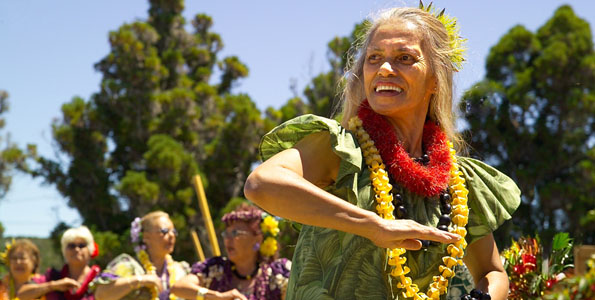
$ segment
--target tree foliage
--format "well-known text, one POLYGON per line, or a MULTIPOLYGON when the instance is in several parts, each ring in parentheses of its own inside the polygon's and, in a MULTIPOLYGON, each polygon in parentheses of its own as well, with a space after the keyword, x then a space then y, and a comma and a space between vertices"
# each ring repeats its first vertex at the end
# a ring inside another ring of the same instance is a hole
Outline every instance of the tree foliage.
MULTIPOLYGON (((11 177, 9 173, 11 168, 10 164, 6 157, 5 151, 0 150, 0 196, 1 199, 7 192, 11 182, 11 177)), ((8 92, 0 90, 0 116, 8 110, 8 92)), ((5 124, 5 120, 2 118, 0 118, 0 129, 4 128, 5 124)), ((5 145, 2 136, 0 136, 0 149, 2 149, 5 145)))
POLYGON ((561 230, 569 230, 578 241, 594 243, 594 222, 580 222, 587 213, 595 208, 595 92, 595 56, 592 34, 588 23, 575 15, 570 6, 562 6, 556 10, 553 16, 534 33, 519 25, 512 28, 492 47, 486 62, 487 76, 466 92, 461 105, 468 123, 469 142, 475 154, 484 159, 512 177, 522 190, 522 201, 514 222, 524 234, 542 232, 545 241, 561 230))
POLYGON ((133 218, 157 209, 167 211, 180 232, 176 251, 183 259, 194 260, 189 230, 202 225, 191 180, 194 175, 200 174, 206 186, 206 193, 213 212, 221 209, 229 199, 242 195, 243 184, 252 164, 257 160, 257 146, 260 136, 272 125, 265 121, 249 96, 231 92, 238 80, 248 75, 248 68, 236 57, 218 57, 224 45, 221 36, 211 30, 214 21, 208 15, 198 14, 191 20, 192 32, 187 31, 186 21, 181 14, 184 8, 183 0, 170 1, 150 0, 149 19, 122 25, 119 29, 109 33, 110 52, 94 66, 102 75, 100 89, 87 100, 77 97, 62 106, 62 117, 52 124, 53 138, 62 159, 37 156, 33 147, 28 153, 37 161, 28 171, 54 185, 67 200, 70 206, 76 208, 98 239, 113 248, 100 247, 114 252, 127 250, 126 239, 118 236, 126 233, 133 218))

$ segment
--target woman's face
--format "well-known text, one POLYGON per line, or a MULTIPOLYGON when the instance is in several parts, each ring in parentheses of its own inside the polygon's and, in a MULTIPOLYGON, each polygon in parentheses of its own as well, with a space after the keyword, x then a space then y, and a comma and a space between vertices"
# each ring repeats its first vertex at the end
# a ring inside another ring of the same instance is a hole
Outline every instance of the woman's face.
POLYGON ((65 251, 64 250, 65 259, 68 265, 87 265, 91 259, 91 255, 90 251, 89 246, 85 240, 85 239, 78 237, 66 244, 65 251))
POLYGON ((373 36, 365 54, 366 55, 363 69, 364 85, 365 93, 371 107, 374 111, 389 118, 411 116, 425 119, 428 108, 430 97, 434 90, 436 83, 430 69, 428 56, 426 57, 421 45, 421 37, 415 25, 406 21, 399 21, 379 26, 373 36))
POLYGON ((158 218, 148 226, 143 232, 143 241, 146 245, 151 253, 158 254, 158 255, 165 254, 169 254, 173 252, 175 245, 177 233, 171 220, 168 217, 165 216, 158 218))
POLYGON ((229 224, 223 234, 224 243, 229 259, 234 262, 256 259, 258 250, 255 245, 262 242, 262 235, 253 233, 253 232, 247 223, 242 221, 234 221, 229 224))
POLYGON ((10 262, 10 272, 13 277, 21 279, 26 278, 33 274, 35 266, 33 258, 31 254, 27 251, 23 249, 18 249, 14 251, 13 250, 9 258, 10 262))

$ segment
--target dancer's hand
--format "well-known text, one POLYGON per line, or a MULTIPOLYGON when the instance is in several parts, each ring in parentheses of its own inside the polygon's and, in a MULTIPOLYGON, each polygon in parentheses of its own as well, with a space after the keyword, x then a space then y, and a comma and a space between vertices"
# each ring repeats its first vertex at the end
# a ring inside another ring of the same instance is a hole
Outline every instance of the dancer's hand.
POLYGON ((378 217, 376 229, 367 236, 376 246, 383 248, 404 248, 408 250, 419 250, 422 246, 420 240, 428 240, 443 243, 451 243, 460 239, 459 235, 440 230, 436 228, 422 225, 412 220, 385 220, 378 217))
POLYGON ((59 291, 63 292, 69 290, 77 289, 80 287, 80 283, 77 281, 67 277, 59 280, 52 281, 50 284, 50 290, 55 291, 59 291))
POLYGON ((219 293, 215 296, 218 297, 215 299, 228 300, 247 300, 247 298, 241 293, 236 289, 232 289, 234 290, 226 291, 228 292, 219 293))
POLYGON ((142 287, 146 287, 150 288, 155 287, 158 289, 158 292, 161 292, 163 288, 163 285, 161 280, 157 275, 153 274, 146 274, 144 275, 139 275, 139 285, 142 287))

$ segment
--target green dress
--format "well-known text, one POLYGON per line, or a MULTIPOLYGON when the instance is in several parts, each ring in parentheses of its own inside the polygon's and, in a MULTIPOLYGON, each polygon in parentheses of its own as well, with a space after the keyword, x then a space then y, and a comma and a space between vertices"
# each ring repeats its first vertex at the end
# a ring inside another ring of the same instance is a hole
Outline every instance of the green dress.
MULTIPOLYGON (((330 229, 303 225, 295 251, 286 300, 309 299, 338 299, 343 300, 356 299, 360 300, 397 299, 402 297, 395 280, 391 280, 386 261, 386 251, 376 246, 368 239, 352 234, 330 229)), ((327 191, 363 209, 375 211, 375 202, 367 168, 355 136, 340 125, 337 121, 312 115, 304 115, 288 121, 277 127, 263 137, 260 147, 260 155, 265 160, 282 151, 293 147, 296 143, 309 134, 324 131, 329 131, 333 150, 341 159, 338 175, 333 186, 326 187, 327 191)), ((458 157, 458 161, 465 178, 469 192, 468 201, 470 212, 466 239, 469 244, 492 232, 508 219, 520 203, 520 190, 510 178, 484 163, 470 158, 458 157)), ((438 266, 446 252, 445 245, 434 245, 418 251, 407 251, 407 264, 412 271, 408 274, 424 293, 438 271, 438 266)), ((439 201, 437 197, 427 198, 413 194, 406 190, 401 190, 409 216, 414 220, 427 226, 436 226, 440 215, 439 201)))

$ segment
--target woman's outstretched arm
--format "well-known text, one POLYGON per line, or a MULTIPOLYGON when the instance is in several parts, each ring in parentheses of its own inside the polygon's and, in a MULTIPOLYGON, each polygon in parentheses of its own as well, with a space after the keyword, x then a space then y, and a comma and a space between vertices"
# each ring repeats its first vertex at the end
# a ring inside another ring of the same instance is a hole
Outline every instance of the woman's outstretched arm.
POLYGON ((484 292, 489 292, 492 300, 499 300, 507 299, 509 285, 508 276, 502 265, 498 250, 492 234, 490 234, 474 242, 468 246, 466 255, 464 261, 475 281, 476 288, 484 292))
POLYGON ((403 247, 409 249, 418 249, 422 246, 418 239, 430 240, 445 243, 458 240, 459 236, 427 226, 421 225, 411 220, 384 220, 372 212, 358 207, 321 189, 333 184, 339 170, 340 158, 332 151, 329 132, 322 132, 309 135, 291 149, 280 152, 256 168, 246 181, 244 192, 247 198, 271 213, 290 220, 309 225, 334 229, 355 234, 369 239, 380 247, 388 248, 403 247))
POLYGON ((175 283, 171 289, 171 293, 181 298, 190 299, 197 299, 199 289, 203 289, 202 293, 205 300, 230 300, 235 299, 246 300, 247 298, 236 289, 224 292, 219 292, 207 289, 202 286, 202 282, 199 282, 199 277, 193 274, 189 274, 175 283))

